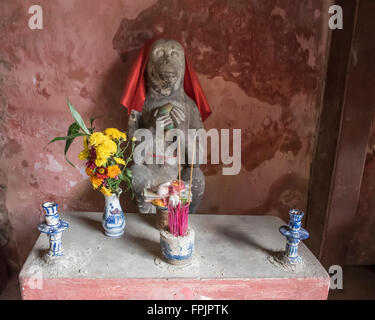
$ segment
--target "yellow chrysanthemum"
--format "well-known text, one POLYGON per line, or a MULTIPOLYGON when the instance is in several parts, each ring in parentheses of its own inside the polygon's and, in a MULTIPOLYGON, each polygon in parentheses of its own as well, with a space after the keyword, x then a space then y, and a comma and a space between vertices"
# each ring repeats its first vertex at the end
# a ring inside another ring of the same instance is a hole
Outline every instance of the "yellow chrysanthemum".
POLYGON ((117 145, 114 141, 110 140, 107 140, 101 144, 96 148, 97 158, 106 159, 117 152, 117 145))
POLYGON ((126 165, 126 162, 121 158, 115 157, 113 158, 116 162, 116 163, 124 165, 126 165))
POLYGON ((110 140, 110 138, 102 133, 103 132, 94 132, 94 133, 90 135, 89 142, 92 146, 98 146, 109 140, 110 140))
POLYGON ((107 158, 96 158, 95 163, 95 165, 99 167, 104 166, 107 162, 107 158))
POLYGON ((102 185, 102 179, 100 179, 95 176, 91 176, 90 179, 91 182, 94 188, 95 189, 96 189, 102 185))
POLYGON ((83 138, 83 142, 84 150, 81 151, 79 155, 79 159, 82 160, 84 160, 88 158, 90 154, 89 148, 88 147, 87 136, 84 136, 83 138))
POLYGON ((83 143, 85 151, 87 148, 88 150, 88 137, 86 136, 83 137, 83 143))
POLYGON ((88 158, 89 156, 89 150, 87 149, 82 150, 79 154, 79 158, 80 160, 84 160, 88 158))
POLYGON ((120 174, 121 172, 120 167, 119 169, 118 165, 112 165, 114 166, 109 166, 107 169, 107 174, 109 178, 114 178, 120 174))
POLYGON ((100 192, 106 196, 110 196, 111 195, 111 191, 105 187, 103 186, 100 191, 102 191, 100 192))
POLYGON ((115 128, 107 128, 104 132, 104 134, 110 137, 111 139, 118 140, 121 138, 126 141, 127 137, 126 133, 124 133, 115 128))

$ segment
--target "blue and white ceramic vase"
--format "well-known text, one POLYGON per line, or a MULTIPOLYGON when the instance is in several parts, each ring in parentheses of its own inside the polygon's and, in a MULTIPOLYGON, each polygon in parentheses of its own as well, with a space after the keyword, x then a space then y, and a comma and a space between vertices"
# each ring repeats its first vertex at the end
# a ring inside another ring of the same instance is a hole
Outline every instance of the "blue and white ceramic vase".
POLYGON ((119 198, 122 191, 120 188, 119 191, 109 196, 105 196, 105 206, 104 213, 102 219, 102 225, 106 236, 116 238, 121 237, 124 233, 126 222, 124 213, 121 207, 119 198))
POLYGON ((48 255, 52 257, 61 256, 64 254, 64 251, 62 243, 62 232, 69 227, 68 223, 60 219, 57 209, 58 205, 56 202, 46 202, 42 204, 42 207, 45 211, 45 215, 46 223, 41 223, 38 227, 39 231, 46 234, 49 238, 49 251, 48 255))

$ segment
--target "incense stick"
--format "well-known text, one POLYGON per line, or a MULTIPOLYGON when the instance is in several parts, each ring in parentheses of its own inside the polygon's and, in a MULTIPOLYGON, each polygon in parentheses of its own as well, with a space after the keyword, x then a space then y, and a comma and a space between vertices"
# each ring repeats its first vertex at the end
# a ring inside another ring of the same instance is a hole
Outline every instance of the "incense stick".
POLYGON ((179 178, 179 200, 181 203, 181 171, 180 154, 180 136, 178 136, 178 162, 179 178))
POLYGON ((188 205, 190 205, 190 198, 191 192, 192 180, 193 170, 193 166, 195 159, 196 142, 196 137, 198 136, 195 136, 194 139, 194 143, 192 156, 192 160, 190 174, 189 190, 188 197, 188 205))
POLYGON ((176 236, 186 236, 188 227, 188 223, 189 207, 192 179, 193 166, 195 155, 195 148, 193 151, 193 160, 191 168, 190 179, 189 194, 189 198, 188 203, 183 204, 181 201, 181 160, 180 162, 181 157, 180 152, 181 148, 180 143, 180 137, 178 137, 178 158, 179 180, 179 201, 177 206, 170 202, 168 204, 168 222, 169 232, 176 236))
POLYGON ((169 232, 175 236, 185 236, 187 232, 188 226, 189 205, 188 204, 182 205, 180 203, 174 207, 171 203, 168 207, 168 220, 169 232))

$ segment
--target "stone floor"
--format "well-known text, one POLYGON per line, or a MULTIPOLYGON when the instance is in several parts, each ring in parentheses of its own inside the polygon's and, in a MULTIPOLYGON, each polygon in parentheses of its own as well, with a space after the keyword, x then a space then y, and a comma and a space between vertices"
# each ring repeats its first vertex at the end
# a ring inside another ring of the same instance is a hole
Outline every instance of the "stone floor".
MULTIPOLYGON (((343 272, 344 274, 344 279, 343 290, 331 290, 329 296, 329 300, 355 300, 360 299, 371 300, 375 300, 375 266, 370 266, 366 267, 345 267, 343 272)), ((0 300, 17 300, 21 299, 19 290, 18 275, 13 275, 8 283, 7 287, 0 296, 0 300)))

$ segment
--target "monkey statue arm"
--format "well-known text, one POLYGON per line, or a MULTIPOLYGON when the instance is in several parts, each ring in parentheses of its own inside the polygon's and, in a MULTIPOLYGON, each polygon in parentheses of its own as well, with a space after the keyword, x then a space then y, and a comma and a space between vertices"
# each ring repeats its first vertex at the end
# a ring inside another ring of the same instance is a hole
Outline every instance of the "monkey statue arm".
MULTIPOLYGON (((189 129, 194 129, 197 131, 204 128, 203 127, 201 116, 199 111, 196 105, 191 99, 188 103, 189 111, 188 113, 189 129)), ((195 155, 194 168, 199 168, 200 166, 198 155, 203 151, 199 148, 201 143, 197 135, 197 141, 195 146, 195 155)), ((189 144, 187 140, 185 148, 186 160, 186 167, 192 165, 189 162, 189 157, 191 162, 193 149, 191 146, 189 150, 189 144)), ((194 135, 193 135, 189 137, 191 141, 192 146, 194 142, 194 135)))

